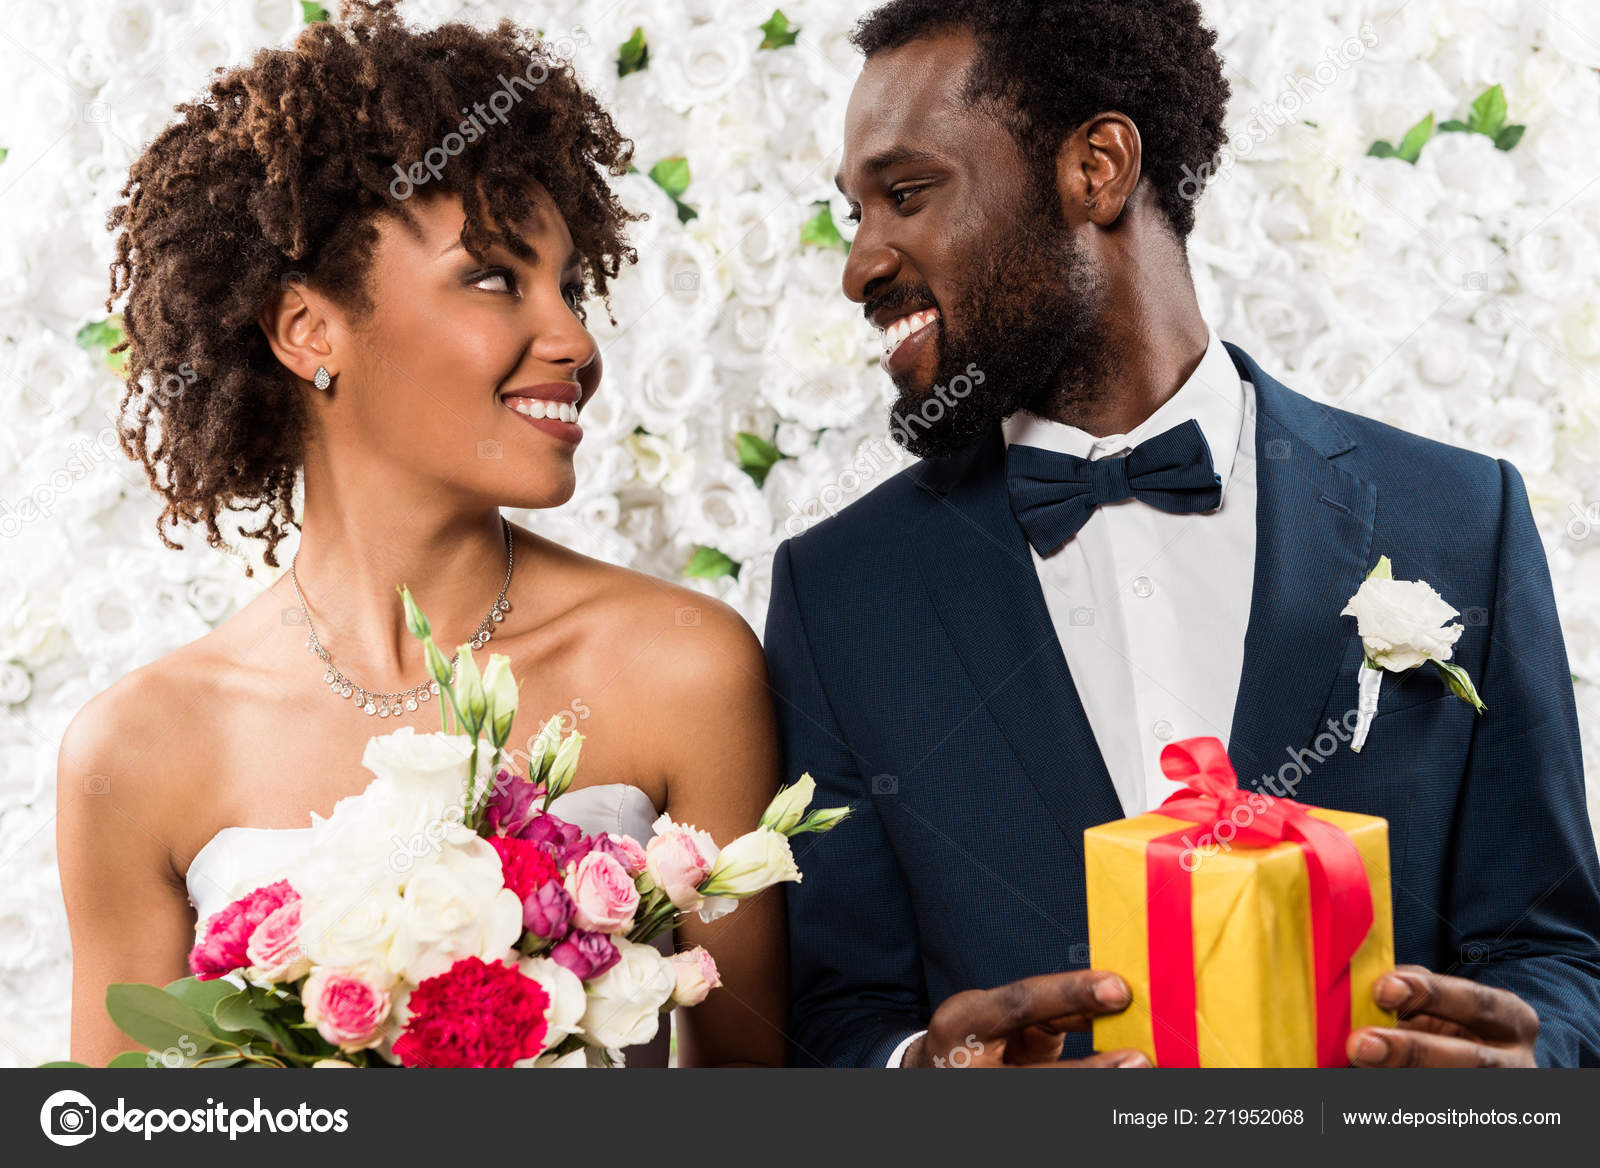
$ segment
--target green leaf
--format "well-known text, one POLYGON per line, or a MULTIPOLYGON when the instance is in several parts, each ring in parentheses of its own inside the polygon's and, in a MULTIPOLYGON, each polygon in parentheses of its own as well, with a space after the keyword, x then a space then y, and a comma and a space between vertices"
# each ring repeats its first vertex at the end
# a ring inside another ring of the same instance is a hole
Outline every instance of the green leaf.
POLYGON ((330 21, 329 11, 322 5, 311 0, 301 0, 300 6, 306 24, 330 21))
POLYGON ((164 987, 164 992, 171 994, 203 1014, 211 1017, 218 1002, 239 992, 237 987, 224 979, 202 981, 195 977, 191 976, 175 980, 164 987))
POLYGON ((682 155, 662 159, 652 166, 648 177, 676 201, 685 193, 690 182, 690 172, 687 160, 682 155))
POLYGON ((1474 707, 1479 714, 1486 712, 1486 707, 1477 693, 1466 671, 1458 665, 1434 659, 1432 663, 1438 668, 1451 692, 1474 707))
POLYGON ((1368 573, 1367 579, 1378 579, 1393 580, 1393 575, 1391 561, 1387 555, 1382 555, 1375 566, 1368 573))
POLYGON ((1439 132, 1472 132, 1472 128, 1469 124, 1458 119, 1450 119, 1441 123, 1438 127, 1439 132))
POLYGON ((256 1007, 248 993, 236 991, 215 1003, 212 1013, 216 1028, 242 1037, 248 1034, 257 1034, 270 1040, 275 1034, 265 1018, 256 1007))
POLYGON ((825 199, 813 204, 817 211, 802 227, 800 235, 801 245, 848 250, 848 245, 833 220, 830 205, 825 199))
POLYGON ((1499 134, 1505 122, 1507 111, 1507 105, 1502 86, 1497 84, 1484 92, 1473 102, 1468 122, 1469 127, 1473 130, 1494 138, 1499 134))
POLYGON ((619 46, 617 62, 618 76, 623 77, 649 67, 649 50, 642 27, 636 26, 628 40, 619 46))
POLYGON ((34 1069, 90 1069, 90 1065, 69 1060, 57 1060, 40 1064, 34 1069))
POLYGON ((758 487, 762 486, 771 467, 784 457, 773 444, 752 433, 740 431, 736 436, 736 446, 741 466, 755 482, 758 487))
POLYGON ((1394 157, 1396 152, 1392 144, 1385 140, 1379 140, 1374 142, 1367 152, 1368 156, 1374 156, 1382 158, 1394 157))
POLYGON ((1434 116, 1430 113, 1407 132, 1396 151, 1397 156, 1409 163, 1415 164, 1423 147, 1432 138, 1434 131, 1434 116))
POLYGON ((674 199, 674 203, 677 217, 680 224, 685 224, 694 219, 698 218, 698 213, 696 209, 681 201, 674 199))
POLYGON ((712 547, 701 545, 696 547, 684 572, 685 577, 703 579, 716 579, 730 575, 737 575, 740 565, 722 552, 712 547))
POLYGON ((119 1054, 106 1064, 108 1069, 148 1069, 153 1067, 159 1069, 163 1068, 164 1064, 157 1059, 153 1064, 147 1051, 128 1051, 119 1054))
POLYGON ((203 1048, 216 1040, 213 1020, 179 998, 157 987, 141 983, 112 983, 106 990, 106 1007, 112 1021, 127 1035, 153 1051, 179 1045, 183 1038, 203 1048))
POLYGON ((9 152, 8 148, 0 147, 0 163, 4 162, 9 152))
POLYGON ((767 21, 759 26, 764 34, 764 38, 758 48, 772 50, 792 45, 796 42, 799 28, 791 25, 780 9, 775 9, 767 21))
POLYGON ((1502 151, 1508 151, 1514 148, 1521 140, 1526 129, 1526 125, 1514 124, 1502 128, 1495 138, 1495 146, 1502 151))

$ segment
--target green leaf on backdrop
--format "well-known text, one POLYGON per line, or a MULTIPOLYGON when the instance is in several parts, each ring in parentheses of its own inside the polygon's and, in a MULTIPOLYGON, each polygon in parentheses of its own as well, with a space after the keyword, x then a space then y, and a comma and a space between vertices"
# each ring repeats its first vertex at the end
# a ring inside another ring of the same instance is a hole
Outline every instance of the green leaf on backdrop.
POLYGON ((679 199, 686 191, 690 181, 690 172, 687 160, 682 155, 662 159, 653 165, 648 173, 650 179, 675 200, 679 199))
POLYGON ((110 350, 124 341, 124 336, 120 315, 114 315, 102 320, 88 323, 81 327, 75 335, 76 344, 87 351, 100 353, 110 368, 120 373, 125 369, 126 353, 111 354, 110 350))
POLYGON ((1496 136, 1504 125, 1507 114, 1507 105, 1502 85, 1497 84, 1484 92, 1473 102, 1467 124, 1471 131, 1481 133, 1492 138, 1496 136))
POLYGON ((802 227, 800 235, 801 244, 826 248, 837 248, 845 251, 849 251, 849 245, 838 229, 832 217, 830 204, 825 200, 820 200, 813 204, 816 209, 815 213, 802 227))
POLYGON ((772 443, 750 432, 739 432, 736 436, 736 447, 741 467, 758 486, 762 486, 772 466, 784 457, 772 443))
POLYGON ((795 44, 800 28, 791 25, 780 9, 775 9, 767 21, 759 26, 765 35, 758 49, 773 50, 795 44))
POLYGON ((1435 131, 1435 122, 1434 117, 1431 113, 1410 129, 1396 149, 1396 156, 1409 163, 1415 164, 1424 146, 1432 137, 1435 131))
POLYGON ((649 50, 642 27, 636 26, 628 40, 619 45, 617 62, 618 76, 623 78, 631 73, 647 69, 649 62, 649 50))
POLYGON ((711 547, 700 545, 695 548, 684 574, 687 578, 708 579, 716 579, 730 575, 737 575, 740 565, 721 551, 711 547))
POLYGON ((310 0, 301 0, 300 5, 305 23, 310 24, 320 22, 326 22, 330 20, 330 14, 327 8, 310 0))

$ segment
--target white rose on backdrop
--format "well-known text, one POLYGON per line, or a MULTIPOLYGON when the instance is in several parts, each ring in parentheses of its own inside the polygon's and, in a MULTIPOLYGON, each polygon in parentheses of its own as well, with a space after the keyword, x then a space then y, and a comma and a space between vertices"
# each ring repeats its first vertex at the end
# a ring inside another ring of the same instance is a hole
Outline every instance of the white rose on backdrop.
POLYGON ((717 548, 740 563, 768 545, 772 519, 765 497, 746 473, 725 458, 697 480, 696 489, 672 500, 667 512, 670 523, 685 541, 717 548))
MULTIPOLYGON (((1523 186, 1513 152, 1499 150, 1492 140, 1483 134, 1458 132, 1435 133, 1422 151, 1414 170, 1426 181, 1434 177, 1444 192, 1444 205, 1493 225, 1501 220, 1523 196, 1523 186)), ((1481 230, 1471 233, 1473 238, 1487 243, 1487 232, 1481 230)))
POLYGON ((590 1045, 609 1048, 623 1048, 648 1042, 657 1034, 661 1009, 670 998, 676 983, 675 975, 661 954, 652 946, 617 938, 620 960, 610 969, 589 983, 589 996, 581 1022, 583 1039, 590 1045))
POLYGON ((722 356, 718 363, 729 370, 741 373, 763 369, 769 361, 778 336, 777 326, 778 312, 777 307, 750 303, 741 296, 735 296, 728 303, 718 322, 711 341, 722 356))
POLYGON ((670 436, 647 433, 630 434, 621 442, 632 458, 639 481, 645 485, 659 488, 667 497, 677 497, 693 486, 696 466, 693 455, 683 449, 681 442, 687 438, 687 429, 678 426, 670 436))
POLYGON ((664 432, 685 421, 696 421, 711 404, 713 385, 713 357, 699 339, 667 340, 653 352, 637 373, 636 381, 631 393, 633 409, 641 424, 654 433, 664 432))
POLYGON ((1545 218, 1510 243, 1504 264, 1495 271, 1503 283, 1506 272, 1518 281, 1524 291, 1544 299, 1556 301, 1580 297, 1592 283, 1592 271, 1584 258, 1600 248, 1600 243, 1582 222, 1571 216, 1559 213, 1545 218))
POLYGON ((763 35, 758 26, 703 25, 652 48, 649 71, 655 76, 663 102, 675 111, 686 112, 697 106, 714 104, 738 84, 749 68, 763 35))
POLYGON ((1588 0, 1543 0, 1538 5, 1523 5, 1524 29, 1538 32, 1543 43, 1569 59, 1574 64, 1587 69, 1600 68, 1600 10, 1588 0))
POLYGON ((1480 400, 1471 414, 1466 417, 1463 429, 1468 447, 1494 457, 1509 460, 1527 477, 1547 472, 1554 463, 1554 429, 1549 411, 1537 404, 1523 399, 1506 397, 1495 400, 1480 400))

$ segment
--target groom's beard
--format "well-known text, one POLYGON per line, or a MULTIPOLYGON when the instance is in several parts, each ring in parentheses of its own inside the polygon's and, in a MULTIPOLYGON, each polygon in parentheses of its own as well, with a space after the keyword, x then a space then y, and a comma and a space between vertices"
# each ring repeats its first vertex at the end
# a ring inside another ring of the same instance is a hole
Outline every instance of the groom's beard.
MULTIPOLYGON (((988 259, 954 299, 954 321, 942 315, 938 327, 935 387, 947 387, 945 397, 896 381, 900 392, 891 409, 891 436, 913 454, 924 459, 963 451, 1018 409, 1060 418, 1072 415, 1101 396, 1113 353, 1100 321, 1106 283, 1049 207, 1035 207, 1012 235, 988 252, 988 259)), ((918 302, 933 303, 931 293, 918 302)))

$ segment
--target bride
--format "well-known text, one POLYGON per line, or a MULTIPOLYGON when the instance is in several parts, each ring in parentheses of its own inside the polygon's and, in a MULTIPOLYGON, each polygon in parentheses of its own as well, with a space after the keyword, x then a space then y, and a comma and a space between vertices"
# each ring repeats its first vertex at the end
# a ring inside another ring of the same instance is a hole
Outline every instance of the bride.
MULTIPOLYGON (((557 711, 586 735, 579 785, 552 809, 583 827, 648 837, 660 811, 725 841, 753 827, 778 784, 777 744, 759 643, 736 613, 706 596, 578 554, 503 521, 499 508, 553 508, 572 496, 584 408, 599 388, 602 360, 583 313, 632 255, 622 235, 629 219, 604 179, 625 172, 632 148, 576 77, 530 35, 512 27, 407 29, 386 2, 367 2, 218 78, 136 161, 111 226, 118 232, 111 301, 124 297, 128 364, 121 439, 164 500, 160 538, 180 521, 203 525, 212 546, 226 546, 217 518, 226 509, 254 510, 269 566, 292 528, 300 532, 290 569, 214 632, 130 674, 88 703, 69 726, 59 753, 58 850, 74 955, 72 1058, 98 1065, 136 1045, 106 1019, 108 983, 183 977, 196 920, 283 852, 310 821, 372 778, 358 763, 368 737, 404 726, 439 728, 419 642, 408 633, 396 585, 409 584, 443 646, 488 636, 523 684, 511 745, 526 744, 557 711)), ((725 984, 678 1023, 679 1065, 782 1064, 785 997, 782 898, 769 893, 713 925, 685 922, 676 941, 711 950, 725 984)), ((630 1052, 629 1065, 665 1064, 666 1026, 652 1047, 630 1052)))

